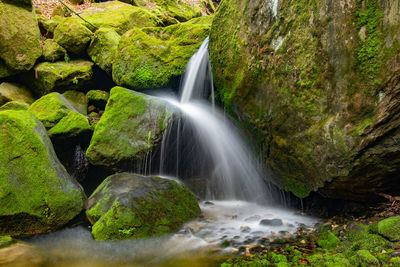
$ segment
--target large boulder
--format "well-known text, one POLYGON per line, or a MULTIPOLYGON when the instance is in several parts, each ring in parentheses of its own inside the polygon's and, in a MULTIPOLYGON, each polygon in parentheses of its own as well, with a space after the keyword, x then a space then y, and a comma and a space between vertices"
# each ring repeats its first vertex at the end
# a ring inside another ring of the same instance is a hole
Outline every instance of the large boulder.
POLYGON ((29 105, 33 103, 35 100, 29 90, 28 90, 24 87, 18 84, 4 82, 0 84, 0 105, 2 105, 10 101, 18 101, 23 102, 29 105))
POLYGON ((336 1, 278 1, 278 8, 272 1, 250 0, 227 0, 221 4, 214 20, 210 35, 210 56, 218 94, 228 110, 244 120, 263 147, 265 161, 275 174, 275 182, 284 189, 291 191, 300 197, 305 197, 312 191, 317 191, 328 197, 362 200, 372 200, 381 192, 398 192, 400 186, 398 179, 400 172, 400 101, 399 97, 400 61, 399 57, 400 47, 400 16, 394 7, 400 4, 398 0, 389 5, 387 1, 362 0, 336 1))
POLYGON ((92 164, 102 166, 116 170, 131 170, 138 166, 134 164, 140 165, 142 161, 148 152, 153 150, 161 140, 163 133, 167 126, 175 117, 176 109, 169 104, 157 98, 139 93, 120 87, 114 87, 111 91, 104 113, 95 128, 87 153, 87 157, 92 164))
POLYGON ((112 65, 115 58, 115 54, 117 49, 117 47, 121 37, 114 29, 110 28, 99 28, 95 33, 93 37, 89 47, 87 51, 92 60, 103 70, 111 76, 112 69, 112 65))
POLYGON ((69 52, 71 52, 77 55, 82 55, 85 51, 90 41, 93 34, 90 30, 77 21, 73 18, 66 18, 60 22, 54 31, 54 40, 69 52))
POLYGON ((107 177, 90 197, 88 202, 87 217, 93 225, 92 230, 93 237, 97 240, 140 238, 156 236, 173 232, 179 229, 182 224, 195 217, 200 213, 200 208, 194 196, 190 190, 174 181, 155 177, 147 177, 135 174, 127 173, 120 173, 107 177))
POLYGON ((202 17, 191 21, 170 26, 163 28, 135 28, 129 31, 122 36, 118 46, 116 55, 112 69, 112 75, 113 79, 117 84, 137 89, 159 87, 166 85, 170 80, 182 74, 189 59, 197 50, 208 34, 212 17, 202 17))
MULTIPOLYGON (((6 77, 21 72, 26 71, 32 68, 37 60, 42 54, 42 49, 40 43, 40 33, 37 21, 33 12, 17 5, 7 4, 2 1, 0 3, 0 78, 6 77)), ((21 2, 29 2, 27 1, 18 1, 21 2)))
POLYGON ((0 111, 0 147, 2 152, 0 156, 0 235, 6 234, 14 236, 44 233, 58 228, 65 224, 83 210, 85 197, 82 189, 68 174, 57 158, 45 129, 31 112, 23 110, 0 111))
POLYGON ((78 90, 83 89, 89 84, 93 77, 92 62, 83 60, 74 60, 67 62, 61 61, 52 63, 50 62, 46 62, 40 63, 34 67, 34 71, 28 73, 24 76, 27 85, 38 95, 41 96, 53 91, 64 92, 68 90, 78 90))

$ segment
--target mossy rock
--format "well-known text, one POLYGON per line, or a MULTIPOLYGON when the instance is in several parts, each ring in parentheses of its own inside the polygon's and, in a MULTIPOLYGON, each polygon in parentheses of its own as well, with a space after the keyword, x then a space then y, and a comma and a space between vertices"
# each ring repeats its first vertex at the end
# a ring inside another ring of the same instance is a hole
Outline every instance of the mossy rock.
POLYGON ((21 85, 13 83, 4 82, 0 84, 0 105, 2 105, 10 101, 18 101, 23 102, 29 105, 32 104, 35 100, 32 95, 30 91, 28 89, 21 85))
POLYGON ((4 3, 20 7, 22 7, 28 10, 28 11, 32 11, 32 0, 2 0, 4 3))
POLYGON ((89 47, 87 51, 89 55, 93 61, 97 65, 111 76, 112 69, 112 65, 115 58, 115 55, 118 44, 121 37, 114 29, 110 28, 99 28, 95 33, 93 37, 89 47))
POLYGON ((16 240, 15 240, 10 236, 0 236, 0 249, 6 247, 7 247, 16 242, 16 240))
POLYGON ((67 115, 62 118, 57 124, 48 131, 49 136, 53 139, 57 139, 57 141, 63 140, 74 139, 74 140, 87 138, 92 130, 87 117, 75 111, 69 111, 67 115))
POLYGON ((66 50, 58 44, 55 40, 51 39, 47 39, 44 41, 43 48, 43 58, 47 61, 53 62, 58 60, 60 59, 64 59, 66 55, 66 50))
POLYGON ((23 102, 17 101, 12 101, 8 102, 0 107, 0 111, 3 110, 27 110, 29 109, 29 105, 23 102))
POLYGON ((73 18, 65 18, 58 24, 54 31, 54 40, 68 51, 77 55, 81 55, 85 52, 93 34, 90 30, 78 22, 73 18))
POLYGON ((42 49, 40 43, 40 33, 36 18, 33 12, 18 6, 7 4, 2 1, 0 4, 0 61, 0 79, 16 73, 26 71, 32 68, 37 60, 42 54, 42 49))
POLYGON ((115 82, 120 85, 138 89, 145 88, 151 88, 164 86, 173 78, 180 76, 183 72, 190 58, 197 50, 208 34, 212 17, 208 17, 202 20, 196 19, 187 22, 169 26, 164 28, 135 28, 124 34, 119 42, 115 60, 112 69, 112 77, 115 82))
POLYGON ((90 90, 86 95, 88 99, 89 103, 89 105, 93 105, 99 108, 100 109, 104 109, 108 100, 109 96, 109 93, 104 91, 98 90, 90 90))
POLYGON ((400 216, 394 216, 396 217, 391 217, 381 221, 378 224, 378 233, 393 242, 395 242, 400 241, 400 216))
POLYGON ((309 265, 315 267, 350 267, 352 266, 350 262, 344 255, 340 253, 334 254, 328 253, 324 253, 326 254, 315 254, 308 257, 307 258, 308 262, 309 260, 309 265))
POLYGON ((400 257, 395 257, 391 259, 390 262, 391 266, 394 267, 400 267, 400 257))
POLYGON ((36 117, 36 118, 40 120, 46 128, 50 128, 54 127, 57 123, 71 111, 75 111, 71 103, 62 95, 56 92, 54 92, 49 94, 42 97, 36 101, 30 106, 29 111, 33 113, 36 117))
POLYGON ((352 257, 352 263, 354 266, 365 267, 370 267, 374 266, 378 267, 381 265, 380 264, 377 258, 372 255, 368 250, 360 250, 358 251, 357 251, 355 256, 352 257))
POLYGON ((94 25, 97 29, 102 28, 113 28, 118 34, 122 35, 127 31, 134 27, 152 27, 160 25, 160 20, 148 10, 117 1, 110 1, 106 2, 93 4, 90 8, 83 10, 79 15, 91 23, 89 24, 76 17, 72 17, 78 22, 81 23, 93 31, 97 30, 90 25, 90 24, 94 25))
POLYGON ((77 215, 83 209, 85 198, 82 188, 72 179, 58 160, 46 131, 41 122, 37 120, 33 114, 28 111, 20 110, 0 111, 0 148, 2 152, 0 156, 0 208, 0 235, 9 235, 13 236, 28 235, 48 232, 59 228, 77 215))
POLYGON ((169 104, 157 98, 146 95, 120 87, 114 87, 111 91, 104 113, 96 126, 90 145, 86 153, 89 160, 93 165, 98 165, 118 170, 131 170, 135 168, 135 164, 139 164, 148 152, 153 150, 161 140, 163 133, 167 126, 175 117, 178 114, 176 109, 169 104))
POLYGON ((52 34, 53 34, 55 29, 58 25, 62 17, 56 16, 51 19, 50 19, 43 15, 38 15, 37 17, 38 23, 42 33, 47 34, 51 33, 52 34))
POLYGON ((88 103, 88 99, 85 93, 77 91, 71 90, 69 91, 67 91, 62 94, 71 104, 77 111, 81 113, 86 115, 87 113, 88 103))
POLYGON ((173 181, 156 177, 147 177, 136 174, 126 173, 120 173, 107 177, 90 197, 88 203, 88 208, 86 213, 89 220, 93 224, 92 233, 96 240, 114 240, 151 237, 171 233, 178 230, 182 224, 195 217, 200 213, 200 208, 193 194, 185 187, 173 181))
POLYGON ((65 62, 61 61, 52 63, 48 62, 39 63, 39 64, 35 66, 34 71, 27 74, 25 76, 28 85, 39 96, 49 93, 53 91, 64 92, 68 90, 79 90, 85 88, 91 81, 93 77, 92 62, 83 60, 71 60, 73 61, 65 62))
POLYGON ((325 233, 321 233, 318 237, 317 244, 321 247, 325 249, 332 249, 336 247, 340 244, 340 242, 339 238, 335 236, 332 232, 323 232, 325 233))

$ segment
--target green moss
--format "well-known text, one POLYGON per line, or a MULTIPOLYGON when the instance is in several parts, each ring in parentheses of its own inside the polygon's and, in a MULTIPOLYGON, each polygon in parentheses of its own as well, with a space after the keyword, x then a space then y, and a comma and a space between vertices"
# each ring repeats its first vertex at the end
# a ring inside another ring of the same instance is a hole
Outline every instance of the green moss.
POLYGON ((141 29, 135 28, 124 34, 119 42, 115 62, 113 65, 112 72, 113 79, 117 84, 139 89, 159 87, 166 85, 171 79, 181 75, 189 59, 196 51, 208 34, 210 24, 206 24, 207 20, 201 22, 197 21, 183 23, 162 28, 145 28, 141 29))
POLYGON ((395 257, 391 259, 390 262, 392 267, 400 267, 400 257, 395 257))
POLYGON ((86 115, 87 114, 88 100, 87 96, 82 92, 70 90, 71 91, 67 91, 62 94, 71 104, 77 111, 81 113, 86 115))
POLYGON ((378 233, 391 241, 395 242, 396 241, 400 241, 400 216, 394 216, 396 217, 391 217, 381 221, 378 224, 378 233))
POLYGON ((0 236, 0 248, 2 248, 7 247, 16 242, 16 240, 15 240, 10 236, 0 236))
POLYGON ((331 232, 323 232, 325 233, 321 233, 318 238, 317 243, 319 246, 325 249, 332 249, 338 246, 340 242, 339 238, 338 238, 331 232))
POLYGON ((52 39, 47 39, 44 41, 43 48, 43 56, 46 61, 49 61, 53 62, 62 58, 64 58, 65 54, 66 54, 66 50, 62 47, 55 41, 52 39))
POLYGON ((309 262, 310 266, 319 267, 348 267, 352 266, 349 261, 343 255, 339 253, 335 254, 325 253, 327 254, 315 254, 307 258, 309 262))
POLYGON ((29 105, 23 102, 17 101, 12 101, 8 102, 0 107, 0 111, 5 110, 28 110, 29 106, 29 105))
POLYGON ((84 195, 81 188, 71 178, 58 160, 43 125, 28 111, 5 110, 0 112, 0 148, 3 153, 0 154, 0 207, 0 234, 19 235, 41 233, 56 229, 66 223, 82 210, 84 203, 84 195))
POLYGON ((52 137, 62 136, 63 138, 72 137, 76 137, 87 133, 91 131, 91 127, 90 126, 87 118, 83 115, 74 111, 69 111, 67 115, 62 118, 57 124, 48 131, 49 136, 52 137))
POLYGON ((357 251, 355 256, 352 257, 352 264, 354 264, 356 266, 366 267, 369 266, 380 266, 378 259, 377 259, 367 250, 360 250, 358 251, 357 251))

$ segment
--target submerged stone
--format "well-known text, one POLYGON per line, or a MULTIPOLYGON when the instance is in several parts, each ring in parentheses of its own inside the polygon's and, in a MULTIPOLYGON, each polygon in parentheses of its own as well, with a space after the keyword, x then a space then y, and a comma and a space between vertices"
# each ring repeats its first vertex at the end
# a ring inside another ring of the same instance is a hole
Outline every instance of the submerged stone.
POLYGON ((93 165, 106 167, 117 170, 131 170, 135 168, 146 155, 148 152, 152 151, 161 140, 163 133, 167 126, 174 118, 177 114, 177 110, 169 104, 160 99, 123 88, 118 86, 111 89, 110 96, 106 106, 105 111, 96 127, 87 152, 87 156, 89 160, 93 165))
POLYGON ((173 181, 156 177, 147 177, 136 174, 128 173, 120 173, 107 177, 90 197, 88 201, 88 208, 86 213, 89 220, 93 224, 92 233, 96 240, 113 240, 139 238, 158 236, 176 231, 179 229, 182 224, 195 217, 200 213, 200 209, 193 194, 185 187, 173 181))
POLYGON ((74 217, 83 209, 85 197, 81 187, 72 179, 58 160, 45 128, 30 111, 18 110, 0 111, 0 148, 1 152, 0 157, 0 235, 8 234, 14 236, 44 233, 58 228, 65 224, 74 217))
POLYGON ((0 84, 0 105, 2 105, 10 101, 17 101, 25 103, 29 105, 33 103, 35 100, 32 95, 30 91, 28 89, 21 85, 13 83, 4 82, 0 84))
POLYGON ((283 225, 283 223, 281 219, 264 219, 262 220, 261 220, 259 224, 261 225, 270 226, 279 226, 283 225))

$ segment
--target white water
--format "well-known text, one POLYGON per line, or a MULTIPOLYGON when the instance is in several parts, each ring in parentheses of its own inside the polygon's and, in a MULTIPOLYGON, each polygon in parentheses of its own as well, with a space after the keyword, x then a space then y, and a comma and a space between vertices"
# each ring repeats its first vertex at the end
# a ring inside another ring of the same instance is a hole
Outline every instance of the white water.
POLYGON ((277 18, 278 14, 278 10, 279 0, 271 0, 271 8, 272 14, 274 18, 277 18))

